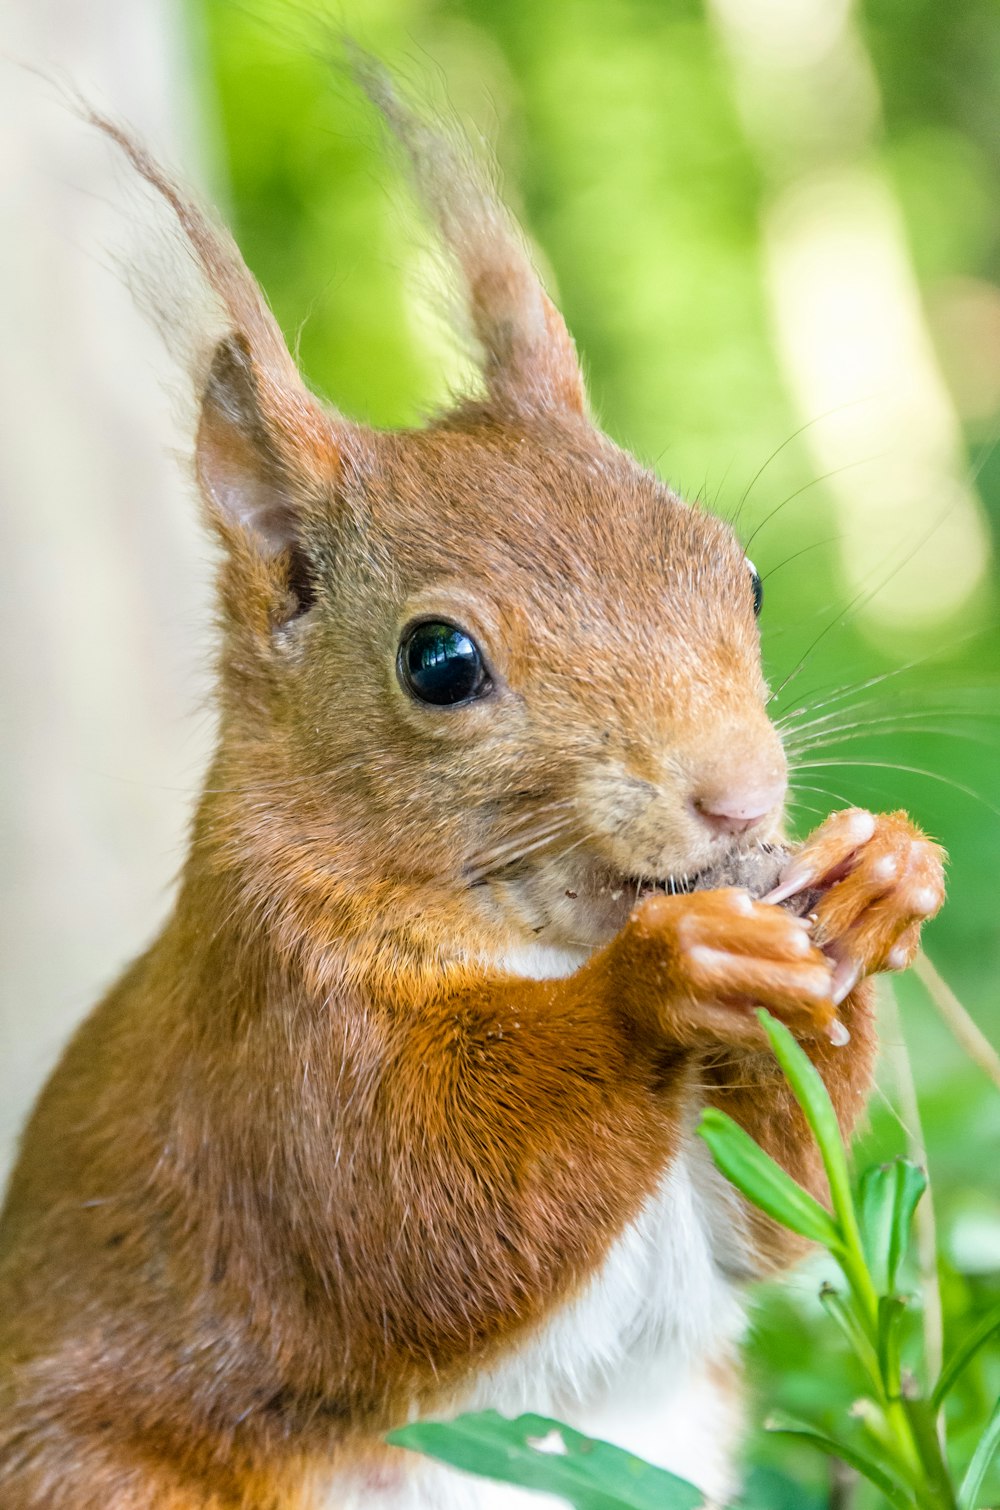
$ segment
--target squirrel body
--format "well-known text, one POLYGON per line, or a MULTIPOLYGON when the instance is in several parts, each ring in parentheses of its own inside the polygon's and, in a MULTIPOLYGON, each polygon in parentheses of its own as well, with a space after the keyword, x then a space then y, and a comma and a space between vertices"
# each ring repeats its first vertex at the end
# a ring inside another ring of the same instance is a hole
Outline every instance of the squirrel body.
POLYGON ((119 127, 98 121, 167 204, 218 305, 222 326, 195 356, 197 480, 207 519, 220 544, 219 746, 198 807, 176 905, 161 935, 77 1031, 28 1122, 0 1225, 0 1501, 7 1510, 483 1510, 524 1500, 383 1445, 391 1426, 472 1406, 546 1410, 688 1474, 721 1504, 733 1489, 743 1286, 794 1261, 802 1245, 735 1197, 692 1132, 702 1104, 723 1106, 809 1189, 824 1190, 814 1146, 751 1009, 764 1004, 808 1044, 847 1132, 862 1112, 875 1050, 869 974, 906 966, 943 894, 940 852, 901 814, 836 813, 789 856, 782 833, 787 771, 759 660, 759 582, 728 525, 679 499, 592 425, 573 345, 512 224, 462 147, 408 109, 379 69, 359 60, 361 80, 401 143, 461 275, 482 357, 483 391, 418 430, 381 434, 325 409, 307 390, 236 247, 119 127))

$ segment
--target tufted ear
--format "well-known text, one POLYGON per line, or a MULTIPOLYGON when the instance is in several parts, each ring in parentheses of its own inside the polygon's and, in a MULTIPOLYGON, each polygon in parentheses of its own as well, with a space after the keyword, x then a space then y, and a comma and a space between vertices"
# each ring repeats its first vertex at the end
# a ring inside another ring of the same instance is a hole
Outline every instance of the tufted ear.
POLYGON ((170 207, 187 253, 192 256, 219 309, 226 333, 206 357, 194 353, 195 376, 201 391, 195 456, 198 481, 210 516, 243 574, 256 572, 263 592, 268 581, 282 605, 277 617, 286 618, 309 604, 309 572, 300 540, 308 502, 329 491, 340 469, 340 443, 350 426, 324 409, 305 387, 264 298, 231 237, 178 188, 139 143, 116 124, 94 114, 91 121, 118 144, 136 170, 170 207))
POLYGON ((406 153, 418 190, 434 218, 442 238, 462 273, 473 332, 481 347, 483 373, 489 395, 500 406, 531 410, 560 410, 582 414, 586 406, 584 382, 573 342, 561 315, 542 287, 521 233, 466 144, 439 123, 426 121, 403 99, 387 73, 371 56, 352 48, 353 72, 406 153))
POLYGON ((235 526, 250 533, 264 555, 275 555, 295 547, 298 537, 297 483, 289 454, 291 438, 280 429, 280 420, 267 415, 262 403, 261 384, 246 337, 236 334, 223 339, 215 349, 203 395, 196 444, 197 475, 206 501, 225 528, 235 526))

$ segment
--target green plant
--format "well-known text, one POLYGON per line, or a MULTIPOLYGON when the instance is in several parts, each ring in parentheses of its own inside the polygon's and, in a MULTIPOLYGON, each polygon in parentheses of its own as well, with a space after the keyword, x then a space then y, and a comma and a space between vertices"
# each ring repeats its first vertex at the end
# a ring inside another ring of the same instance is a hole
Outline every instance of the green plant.
MULTIPOLYGON (((761 1150, 738 1124, 716 1108, 705 1109, 699 1129, 720 1169, 748 1199, 784 1226, 825 1247, 840 1269, 844 1285, 823 1284, 822 1307, 840 1330, 867 1387, 836 1430, 790 1417, 769 1422, 771 1432, 800 1441, 849 1466, 895 1510, 977 1510, 986 1474, 1000 1444, 1000 1399, 988 1414, 963 1475, 957 1479, 947 1452, 944 1407, 948 1396, 988 1340, 1000 1329, 1000 1306, 985 1314, 930 1383, 925 1358, 903 1366, 902 1325, 909 1301, 899 1282, 914 1215, 927 1183, 924 1171, 902 1158, 868 1169, 853 1196, 846 1154, 833 1108, 819 1073, 786 1028, 763 1011, 758 1016, 819 1146, 831 1192, 829 1211, 761 1150)), ((555 1421, 532 1415, 509 1421, 494 1412, 464 1415, 449 1423, 418 1422, 390 1434, 389 1441, 476 1474, 561 1496, 578 1510, 693 1510, 703 1498, 691 1485, 612 1446, 592 1440, 555 1421)), ((805 1507, 809 1496, 779 1474, 763 1470, 752 1479, 742 1503, 749 1510, 783 1510, 783 1506, 805 1507)))
POLYGON ((413 1449, 468 1472, 527 1488, 560 1495, 578 1510, 694 1510, 704 1502, 701 1493, 688 1483, 616 1447, 589 1438, 554 1420, 529 1414, 511 1421, 492 1411, 462 1415, 450 1423, 419 1422, 397 1430, 388 1437, 393 1444, 413 1449))
POLYGON ((904 1158, 866 1171, 856 1202, 852 1193, 847 1158, 832 1104, 817 1069, 786 1028, 763 1011, 758 1014, 820 1149, 830 1190, 832 1211, 828 1211, 766 1155, 733 1120, 713 1107, 704 1111, 699 1129, 720 1169, 748 1198, 783 1225, 823 1245, 841 1268, 845 1287, 823 1286, 824 1308, 841 1329, 868 1385, 867 1393, 854 1405, 851 1422, 834 1434, 795 1420, 771 1422, 771 1429, 801 1439, 850 1465, 898 1510, 976 1510, 987 1469, 1000 1443, 1000 1400, 995 1404, 960 1483, 956 1483, 946 1450, 945 1398, 979 1350, 1000 1325, 1000 1311, 987 1315, 930 1384, 923 1369, 904 1370, 899 1335, 908 1300, 898 1283, 915 1210, 927 1184, 923 1170, 904 1158))

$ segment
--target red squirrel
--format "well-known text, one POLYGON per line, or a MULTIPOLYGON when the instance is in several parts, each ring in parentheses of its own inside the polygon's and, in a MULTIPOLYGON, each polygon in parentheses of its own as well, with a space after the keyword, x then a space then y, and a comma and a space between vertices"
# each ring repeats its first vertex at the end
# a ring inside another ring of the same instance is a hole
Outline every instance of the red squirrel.
POLYGON ((783 836, 787 760, 769 714, 759 643, 760 582, 729 525, 681 499, 593 425, 571 336, 535 273, 522 238, 467 149, 403 101, 377 66, 360 64, 364 84, 401 144, 459 275, 481 357, 481 389, 414 431, 380 432, 334 413, 309 393, 234 242, 115 124, 98 122, 165 201, 224 321, 193 362, 200 409, 193 461, 205 516, 219 543, 218 746, 198 807, 176 904, 164 930, 80 1027, 39 1099, 24 1136, 0 1225, 0 1502, 6 1510, 469 1510, 540 1503, 385 1446, 391 1426, 474 1407, 547 1412, 683 1474, 720 1505, 733 1493, 741 1415, 738 1355, 746 1284, 799 1258, 799 1242, 747 1206, 716 1172, 692 1128, 705 1103, 725 1108, 804 1185, 824 1196, 818 1157, 752 1010, 761 1004, 791 1027, 821 1069, 847 1134, 864 1107, 876 1053, 870 975, 906 967, 943 896, 942 852, 901 813, 837 812, 791 853, 783 836))

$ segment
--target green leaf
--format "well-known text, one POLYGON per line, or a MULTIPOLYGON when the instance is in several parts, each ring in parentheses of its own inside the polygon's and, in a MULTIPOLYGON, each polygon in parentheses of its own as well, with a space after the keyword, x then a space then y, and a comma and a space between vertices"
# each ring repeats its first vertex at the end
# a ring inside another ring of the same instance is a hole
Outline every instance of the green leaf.
POLYGON ((697 1131, 707 1144, 719 1169, 750 1200, 778 1222, 805 1237, 828 1247, 839 1246, 839 1234, 836 1225, 828 1212, 769 1156, 754 1141, 734 1120, 717 1108, 710 1107, 703 1109, 697 1131))
POLYGON ((877 1350, 864 1328, 850 1303, 832 1285, 824 1284, 821 1288, 819 1298, 826 1311, 838 1324, 870 1379, 877 1394, 882 1395, 883 1383, 877 1350))
POLYGON ((878 1365, 888 1393, 891 1397, 898 1397, 900 1392, 900 1377, 899 1330, 906 1307, 906 1302, 901 1296, 883 1295, 878 1299, 877 1349, 878 1365))
POLYGON ((558 1422, 535 1415, 523 1415, 511 1421, 493 1411, 464 1414, 450 1422, 418 1422, 393 1431, 386 1439, 393 1445, 414 1450, 466 1472, 526 1488, 562 1496, 577 1510, 696 1510, 704 1504, 703 1494, 690 1484, 614 1446, 591 1439, 558 1422))
POLYGON ((757 1015, 817 1142, 826 1172, 838 1235, 838 1246, 832 1249, 846 1276, 869 1330, 874 1335, 877 1324, 877 1294, 866 1263, 854 1205, 846 1154, 838 1120, 823 1080, 815 1066, 787 1028, 763 1009, 758 1009, 757 1015))
POLYGON ((889 1163, 872 1167, 866 1171, 860 1182, 859 1215, 866 1256, 877 1288, 883 1293, 890 1294, 895 1291, 899 1268, 908 1246, 912 1220, 917 1205, 927 1186, 927 1176, 919 1166, 904 1158, 897 1158, 889 1163))
POLYGON ((1000 1304, 989 1311, 983 1319, 951 1356, 944 1368, 934 1390, 932 1400, 935 1408, 940 1407, 950 1390, 981 1348, 1000 1327, 1000 1304))
POLYGON ((1000 1399, 999 1397, 977 1446, 959 1490, 958 1501, 959 1510, 977 1510, 977 1502, 984 1479, 995 1455, 1000 1447, 1000 1399))
POLYGON ((830 1437, 807 1423, 799 1422, 789 1417, 782 1417, 766 1423, 767 1429, 776 1434, 790 1436, 805 1441, 829 1457, 841 1459, 879 1489, 891 1506, 898 1510, 913 1510, 913 1500, 908 1491, 898 1484, 876 1463, 852 1445, 830 1437))
POLYGON ((770 1041, 774 1053, 804 1113, 818 1145, 826 1171, 835 1213, 843 1226, 847 1215, 851 1223, 855 1221, 848 1166, 839 1124, 826 1087, 819 1072, 786 1026, 760 1008, 757 1014, 770 1041))

